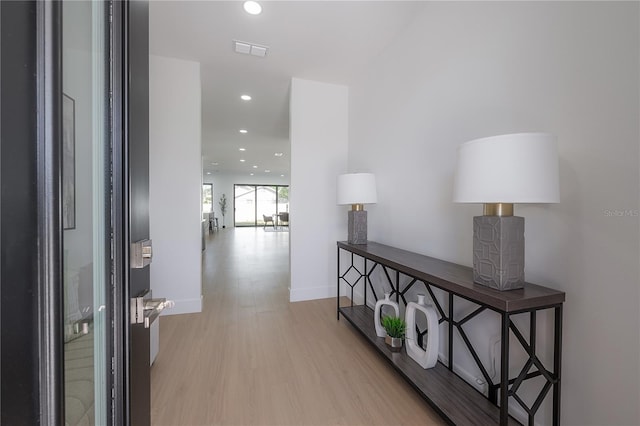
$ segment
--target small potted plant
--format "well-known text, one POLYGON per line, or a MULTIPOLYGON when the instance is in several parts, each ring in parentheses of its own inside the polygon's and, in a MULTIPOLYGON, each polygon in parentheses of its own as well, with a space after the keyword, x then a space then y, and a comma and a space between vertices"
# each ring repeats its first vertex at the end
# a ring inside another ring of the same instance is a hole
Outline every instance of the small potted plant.
POLYGON ((402 344, 406 331, 406 322, 402 318, 393 316, 384 316, 382 319, 382 324, 387 334, 385 338, 385 343, 389 346, 391 350, 395 352, 400 351, 402 344))
POLYGON ((226 196, 227 195, 223 194, 219 201, 219 204, 221 213, 223 220, 223 229, 226 228, 225 223, 225 216, 227 209, 227 201, 226 196))

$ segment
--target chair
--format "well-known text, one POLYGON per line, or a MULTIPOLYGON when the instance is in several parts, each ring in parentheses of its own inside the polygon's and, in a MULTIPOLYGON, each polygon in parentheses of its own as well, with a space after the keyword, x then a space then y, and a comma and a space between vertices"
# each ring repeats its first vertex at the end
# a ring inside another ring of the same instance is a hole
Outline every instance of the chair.
MULTIPOLYGON (((286 222, 286 225, 288 228, 289 224, 289 213, 287 212, 278 213, 279 221, 282 225, 282 222, 286 222)), ((285 226, 284 224, 283 226, 285 226)))
POLYGON ((264 215, 263 213, 264 228, 266 229, 267 223, 268 225, 269 221, 274 228, 275 230, 275 224, 272 216, 264 215))
POLYGON ((218 223, 218 218, 213 215, 215 214, 211 213, 209 215, 209 233, 219 230, 218 223))

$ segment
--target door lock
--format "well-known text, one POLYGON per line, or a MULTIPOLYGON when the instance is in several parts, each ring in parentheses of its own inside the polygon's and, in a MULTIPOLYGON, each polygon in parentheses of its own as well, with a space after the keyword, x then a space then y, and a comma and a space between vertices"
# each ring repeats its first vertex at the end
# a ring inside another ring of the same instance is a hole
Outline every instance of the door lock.
POLYGON ((150 264, 152 260, 153 255, 152 246, 152 240, 146 239, 135 242, 131 244, 131 254, 130 258, 131 262, 131 268, 138 269, 143 268, 150 264))

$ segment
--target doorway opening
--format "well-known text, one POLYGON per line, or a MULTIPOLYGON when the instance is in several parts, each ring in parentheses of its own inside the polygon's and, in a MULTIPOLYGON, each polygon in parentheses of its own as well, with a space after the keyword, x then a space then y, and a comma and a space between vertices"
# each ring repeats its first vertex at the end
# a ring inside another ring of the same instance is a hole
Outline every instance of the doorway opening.
POLYGON ((289 185, 244 185, 234 184, 234 226, 239 227, 251 227, 264 226, 268 223, 275 224, 283 213, 289 213, 289 185))

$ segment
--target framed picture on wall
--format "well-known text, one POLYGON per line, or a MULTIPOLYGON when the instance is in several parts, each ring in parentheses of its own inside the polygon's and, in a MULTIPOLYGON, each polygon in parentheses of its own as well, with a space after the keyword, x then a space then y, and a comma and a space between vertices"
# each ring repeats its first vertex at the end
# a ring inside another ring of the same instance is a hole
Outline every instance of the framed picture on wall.
POLYGON ((62 215, 63 229, 75 229, 76 225, 76 216, 75 165, 75 100, 63 93, 63 114, 62 151, 62 215))

